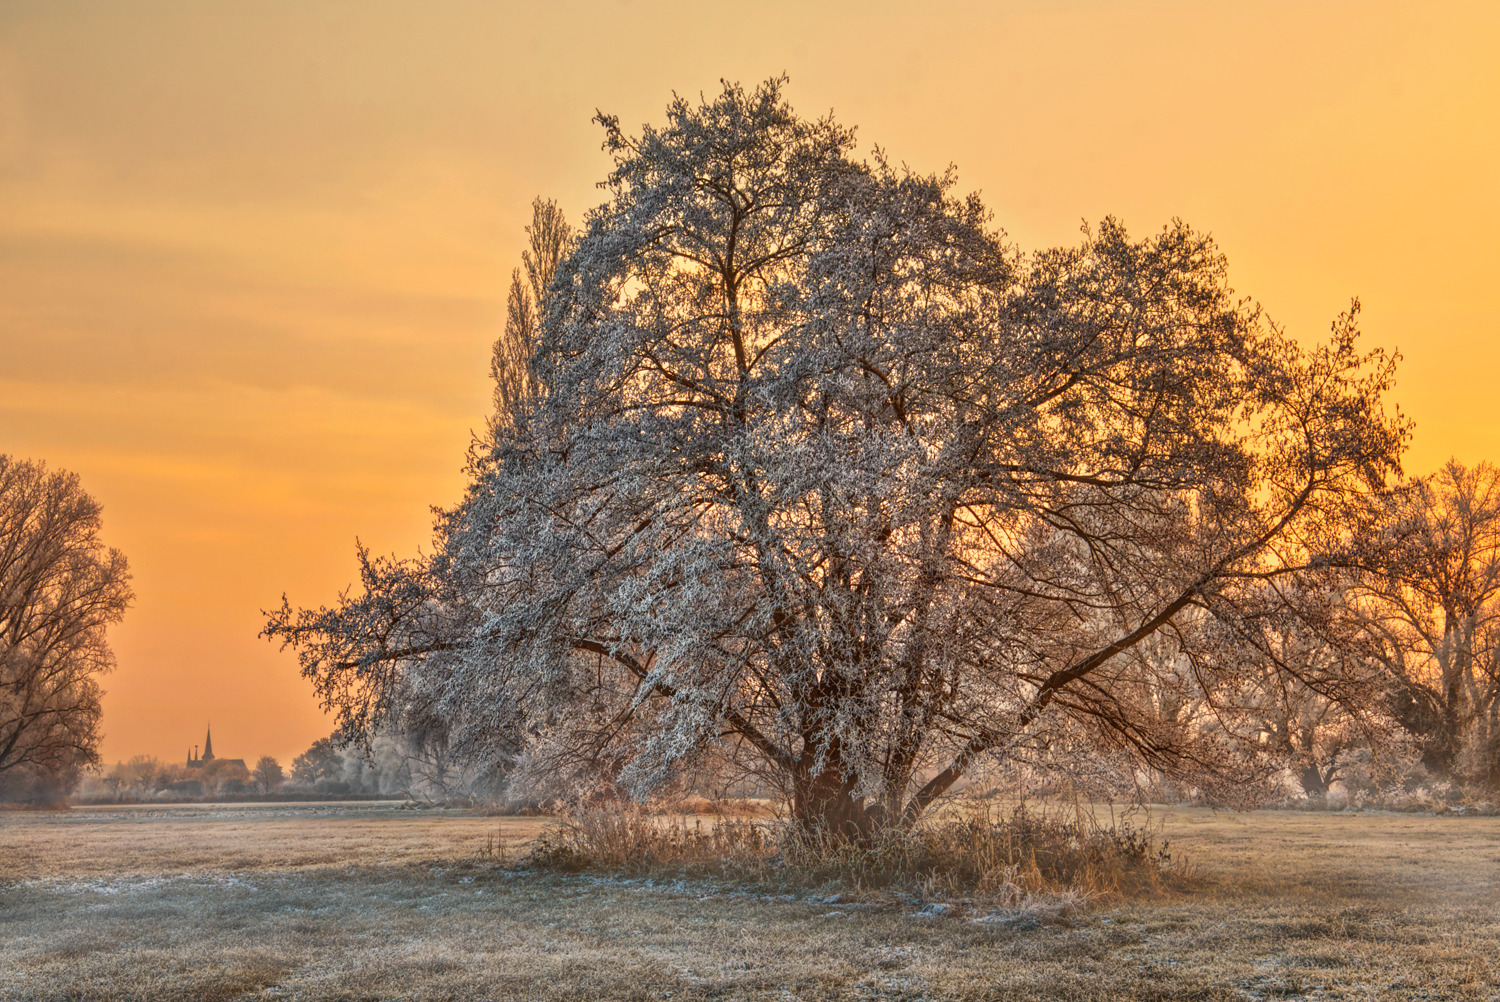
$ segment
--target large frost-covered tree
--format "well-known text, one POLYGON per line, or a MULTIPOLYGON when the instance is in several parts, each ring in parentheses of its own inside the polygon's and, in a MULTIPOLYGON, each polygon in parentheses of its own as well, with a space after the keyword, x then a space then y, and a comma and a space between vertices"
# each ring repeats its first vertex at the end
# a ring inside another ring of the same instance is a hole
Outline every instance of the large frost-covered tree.
POLYGON ((493 734, 522 735, 534 760, 571 765, 604 761, 636 792, 648 792, 708 755, 733 757, 780 785, 799 821, 854 834, 913 819, 979 765, 1027 754, 1064 734, 1121 749, 1205 784, 1262 766, 1260 746, 1228 694, 1243 693, 1245 618, 1263 615, 1264 595, 1345 545, 1398 463, 1406 425, 1381 410, 1394 362, 1357 351, 1353 311, 1338 321, 1327 344, 1305 351, 1228 289, 1223 258, 1208 238, 1176 223, 1143 240, 1107 219, 1074 246, 1025 255, 1009 245, 977 198, 955 196, 951 174, 930 177, 853 155, 853 133, 831 120, 798 118, 775 81, 669 105, 666 124, 632 135, 601 114, 613 166, 606 203, 592 211, 551 282, 528 370, 538 391, 523 420, 498 426, 464 501, 439 519, 437 554, 424 563, 366 563, 366 591, 330 609, 274 612, 266 632, 300 647, 305 671, 356 727, 416 702, 452 721, 456 740, 481 749, 493 734), (1163 691, 1191 688, 1195 714, 1159 713, 1163 691))

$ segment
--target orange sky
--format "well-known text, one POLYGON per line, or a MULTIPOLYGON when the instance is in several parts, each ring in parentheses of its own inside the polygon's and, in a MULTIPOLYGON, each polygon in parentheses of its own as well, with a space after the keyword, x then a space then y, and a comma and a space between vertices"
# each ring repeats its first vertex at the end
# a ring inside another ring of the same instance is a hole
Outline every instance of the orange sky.
POLYGON ((256 638, 263 606, 329 601, 353 576, 356 534, 375 550, 409 553, 428 538, 429 506, 456 500, 464 451, 488 404, 487 361, 533 194, 554 195, 575 219, 593 202, 607 163, 590 120, 596 106, 632 122, 659 121, 669 96, 789 72, 792 103, 809 116, 828 110, 912 166, 933 171, 952 161, 1023 248, 1075 240, 1080 221, 1114 213, 1141 234, 1179 215, 1221 241, 1236 285, 1299 336, 1318 337, 1353 294, 1362 297, 1367 340, 1405 353, 1397 399, 1418 424, 1408 468, 1425 473, 1447 457, 1500 460, 1500 322, 1494 309, 1500 226, 1500 4, 1123 2, 860 3, 728 5, 632 2, 530 4, 254 2, 101 4, 0 2, 0 450, 75 470, 106 507, 106 537, 132 560, 139 602, 112 638, 120 668, 106 682, 104 758, 183 756, 211 718, 220 755, 289 759, 329 728, 290 657, 256 638))

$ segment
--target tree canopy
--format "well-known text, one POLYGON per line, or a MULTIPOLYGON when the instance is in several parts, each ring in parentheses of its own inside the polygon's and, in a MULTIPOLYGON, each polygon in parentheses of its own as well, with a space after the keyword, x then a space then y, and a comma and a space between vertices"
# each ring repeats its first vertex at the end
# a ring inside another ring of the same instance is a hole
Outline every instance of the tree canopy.
POLYGON ((582 772, 598 766, 643 795, 710 756, 728 758, 780 788, 800 821, 857 833, 912 819, 981 763, 1015 761, 1063 740, 1124 751, 1225 794, 1268 766, 1242 702, 1249 671, 1283 670, 1274 658, 1247 665, 1268 617, 1287 615, 1372 518, 1406 441, 1406 423, 1382 408, 1395 360, 1357 347, 1356 303, 1324 344, 1305 349, 1233 292, 1213 240, 1177 221, 1142 240, 1107 218, 1071 246, 1024 254, 995 229, 979 197, 956 195, 954 177, 895 168, 880 150, 858 159, 851 129, 797 116, 777 80, 668 106, 666 123, 634 135, 600 114, 613 165, 606 202, 591 212, 552 274, 528 358, 524 420, 497 420, 463 502, 440 516, 434 556, 408 562, 364 559, 365 590, 331 608, 273 611, 266 633, 299 647, 304 670, 353 731, 408 713, 441 716, 459 748, 521 743, 523 757, 582 772))

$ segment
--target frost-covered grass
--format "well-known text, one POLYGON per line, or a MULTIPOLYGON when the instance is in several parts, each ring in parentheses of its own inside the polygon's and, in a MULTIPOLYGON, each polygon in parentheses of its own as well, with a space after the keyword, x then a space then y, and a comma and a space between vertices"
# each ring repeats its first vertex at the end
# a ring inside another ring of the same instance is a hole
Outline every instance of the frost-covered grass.
POLYGON ((773 896, 700 883, 520 873, 486 859, 486 844, 515 846, 536 836, 544 822, 358 804, 278 805, 0 814, 0 999, 469 999, 473 998, 964 999, 1496 998, 1500 985, 1500 819, 1370 814, 1160 812, 1168 839, 1198 868, 1204 888, 1193 895, 1136 901, 1063 916, 918 913, 912 906, 773 896))

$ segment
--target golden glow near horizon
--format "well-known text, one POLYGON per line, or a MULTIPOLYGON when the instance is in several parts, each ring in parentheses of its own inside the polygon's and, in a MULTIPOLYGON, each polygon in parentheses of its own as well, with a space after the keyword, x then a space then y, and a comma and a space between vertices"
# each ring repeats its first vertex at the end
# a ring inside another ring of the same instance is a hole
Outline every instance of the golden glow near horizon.
POLYGON ((106 538, 131 558, 139 602, 112 637, 120 668, 106 680, 104 757, 183 757, 212 717, 223 755, 288 759, 329 728, 290 657, 256 638, 263 606, 328 602, 353 578, 355 535, 377 552, 411 553, 428 538, 429 506, 457 500, 465 451, 488 406, 487 358, 534 194, 556 197, 574 220, 597 201, 606 163, 591 116, 600 107, 628 123, 659 122, 669 97, 789 72, 791 101, 805 115, 827 110, 915 169, 958 164, 961 189, 977 189, 1023 249, 1074 241, 1081 221, 1113 213, 1139 234, 1178 216, 1220 240, 1236 285, 1300 338, 1319 338, 1353 295, 1363 299, 1366 341, 1404 352, 1396 400, 1418 423, 1408 470, 1427 473, 1448 457, 1500 460, 1494 381, 1500 369, 1500 324, 1490 303, 1497 267, 1500 4, 1118 2, 759 4, 747 8, 645 2, 539 5, 276 2, 95 5, 40 1, 0 6, 0 450, 75 470, 105 506, 106 538))

